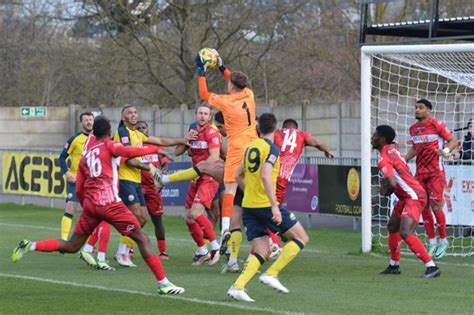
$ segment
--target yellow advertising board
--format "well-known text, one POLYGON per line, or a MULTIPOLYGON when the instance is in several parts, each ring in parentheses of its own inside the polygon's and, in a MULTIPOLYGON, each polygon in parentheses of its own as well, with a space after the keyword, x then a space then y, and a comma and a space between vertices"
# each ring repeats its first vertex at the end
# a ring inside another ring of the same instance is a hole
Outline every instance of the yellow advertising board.
POLYGON ((51 197, 66 197, 66 182, 65 177, 60 169, 58 153, 23 152, 5 151, 3 154, 2 164, 3 176, 3 191, 6 193, 30 195, 35 195, 51 197))

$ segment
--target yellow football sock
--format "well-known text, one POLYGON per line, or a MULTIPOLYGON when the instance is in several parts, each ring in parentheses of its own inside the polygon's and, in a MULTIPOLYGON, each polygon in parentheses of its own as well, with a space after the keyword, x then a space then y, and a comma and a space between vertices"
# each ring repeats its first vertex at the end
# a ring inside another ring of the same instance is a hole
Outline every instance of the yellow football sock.
POLYGON ((135 243, 130 237, 126 236, 121 236, 120 239, 120 243, 125 244, 128 248, 132 248, 133 247, 135 243))
POLYGON ((231 235, 229 240, 230 250, 230 255, 229 260, 233 260, 233 259, 237 260, 241 245, 242 241, 242 233, 240 229, 239 229, 231 231, 231 235))
POLYGON ((72 217, 74 216, 68 213, 65 213, 61 220, 61 239, 64 240, 68 240, 72 225, 72 217))
POLYGON ((168 180, 171 184, 171 182, 188 181, 192 180, 200 176, 199 172, 196 168, 192 167, 187 169, 168 175, 168 180))
POLYGON ((289 242, 283 247, 282 251, 276 261, 270 266, 266 272, 267 275, 272 276, 277 276, 296 256, 304 247, 303 243, 298 240, 294 240, 289 242))
POLYGON ((264 262, 265 261, 261 256, 256 253, 253 256, 248 259, 243 270, 241 274, 235 282, 233 286, 237 289, 243 289, 247 284, 253 277, 257 272, 260 267, 264 262))

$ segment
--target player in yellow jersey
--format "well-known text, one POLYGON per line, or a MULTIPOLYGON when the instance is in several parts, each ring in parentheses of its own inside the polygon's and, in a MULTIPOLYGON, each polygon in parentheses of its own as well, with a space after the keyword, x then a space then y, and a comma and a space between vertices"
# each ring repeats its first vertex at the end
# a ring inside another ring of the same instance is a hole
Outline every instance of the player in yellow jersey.
POLYGON ((78 200, 76 196, 76 175, 79 162, 82 156, 83 148, 87 138, 92 129, 94 118, 93 114, 90 112, 85 112, 80 114, 79 120, 81 124, 81 131, 69 138, 66 143, 59 157, 59 161, 62 172, 66 175, 67 187, 67 193, 65 213, 64 214, 61 221, 61 239, 67 240, 69 236, 72 224, 72 219, 74 215, 78 200), (70 159, 70 167, 68 167, 67 162, 68 156, 70 159))
POLYGON ((271 250, 269 243, 267 229, 280 234, 288 241, 277 260, 259 278, 260 282, 282 293, 289 293, 288 289, 283 286, 278 279, 278 275, 296 256, 308 242, 309 238, 301 224, 290 217, 289 211, 279 206, 276 196, 276 179, 279 168, 279 149, 273 142, 277 120, 271 112, 260 115, 258 126, 261 138, 252 142, 245 151, 243 162, 238 168, 236 176, 240 186, 244 189, 244 195, 242 203, 243 213, 243 220, 246 231, 247 239, 251 242, 256 253, 247 260, 246 265, 241 274, 227 292, 230 297, 240 301, 253 302, 254 300, 248 296, 245 290, 245 286, 257 272, 260 267, 269 257, 271 250))
MULTIPOLYGON (((142 163, 139 158, 131 158, 119 167, 119 195, 122 200, 135 216, 142 225, 147 221, 147 214, 143 192, 141 188, 141 169, 147 170, 153 172, 156 170, 149 164, 142 163)), ((189 135, 184 139, 161 138, 153 136, 147 136, 134 128, 138 121, 138 112, 136 106, 128 105, 122 109, 122 118, 117 131, 114 136, 115 142, 121 142, 124 146, 141 147, 143 143, 154 144, 160 146, 171 146, 188 143, 189 139, 193 135, 189 135)), ((128 267, 136 267, 129 258, 128 248, 133 245, 133 241, 126 236, 122 236, 115 258, 120 265, 128 267)))

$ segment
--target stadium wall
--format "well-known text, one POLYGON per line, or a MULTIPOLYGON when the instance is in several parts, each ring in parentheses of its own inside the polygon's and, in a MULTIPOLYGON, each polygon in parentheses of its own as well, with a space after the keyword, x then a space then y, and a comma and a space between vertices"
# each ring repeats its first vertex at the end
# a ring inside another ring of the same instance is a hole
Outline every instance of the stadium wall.
MULTIPOLYGON (((48 107, 47 117, 20 117, 20 107, 0 107, 0 149, 61 149, 69 137, 79 130, 78 115, 85 111, 101 112, 111 119, 114 130, 120 121, 121 107, 105 107, 89 108, 75 104, 63 107, 48 107)), ((257 104, 257 115, 266 112, 273 112, 281 123, 285 118, 292 118, 298 121, 301 129, 307 130, 330 146, 337 155, 343 157, 358 157, 360 144, 360 114, 359 103, 349 103, 320 104, 304 100, 303 102, 278 107, 273 101, 269 105, 257 104)), ((185 105, 172 109, 161 108, 156 105, 151 106, 138 106, 139 112, 139 118, 148 122, 152 134, 160 136, 173 137, 183 137, 194 117, 194 111, 185 105)), ((313 156, 322 156, 317 150, 307 150, 304 155, 313 156)))

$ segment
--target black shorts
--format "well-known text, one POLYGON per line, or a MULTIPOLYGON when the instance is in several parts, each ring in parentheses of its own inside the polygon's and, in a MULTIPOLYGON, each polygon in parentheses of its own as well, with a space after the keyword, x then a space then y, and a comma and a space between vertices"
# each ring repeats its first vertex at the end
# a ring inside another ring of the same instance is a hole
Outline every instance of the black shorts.
POLYGON ((225 185, 222 183, 221 182, 216 193, 213 199, 213 201, 217 200, 219 199, 220 195, 225 189, 225 185))
POLYGON ((78 200, 76 194, 76 183, 67 182, 67 195, 66 202, 78 202, 78 200))
POLYGON ((141 186, 141 184, 126 180, 120 180, 119 189, 119 196, 122 200, 124 204, 128 206, 133 205, 138 203, 142 206, 145 206, 145 201, 143 192, 141 186))
POLYGON ((242 217, 248 241, 250 241, 256 238, 268 235, 267 228, 273 232, 281 235, 285 233, 297 223, 296 219, 290 217, 290 213, 284 208, 280 206, 280 209, 282 217, 282 221, 280 225, 276 225, 272 220, 272 214, 271 207, 263 208, 243 208, 243 213, 242 217))
POLYGON ((234 206, 237 206, 242 207, 243 196, 243 192, 242 191, 238 186, 236 192, 234 199, 234 206))

